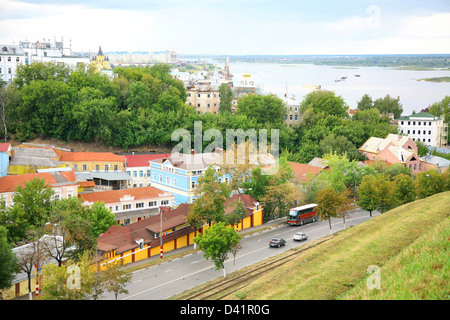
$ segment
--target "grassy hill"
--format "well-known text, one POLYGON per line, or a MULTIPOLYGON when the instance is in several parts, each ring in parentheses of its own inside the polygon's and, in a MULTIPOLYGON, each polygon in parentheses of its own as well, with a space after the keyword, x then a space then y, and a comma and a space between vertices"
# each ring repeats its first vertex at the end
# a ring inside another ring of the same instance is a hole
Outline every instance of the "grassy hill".
POLYGON ((261 277, 257 281, 227 297, 229 299, 270 300, 282 299, 286 300, 301 299, 449 299, 448 275, 449 273, 448 242, 450 231, 449 215, 450 211, 450 192, 444 192, 394 209, 359 225, 340 232, 331 240, 306 251, 295 259, 261 277), (380 289, 369 290, 366 283, 368 277, 367 268, 372 265, 380 267, 380 289))

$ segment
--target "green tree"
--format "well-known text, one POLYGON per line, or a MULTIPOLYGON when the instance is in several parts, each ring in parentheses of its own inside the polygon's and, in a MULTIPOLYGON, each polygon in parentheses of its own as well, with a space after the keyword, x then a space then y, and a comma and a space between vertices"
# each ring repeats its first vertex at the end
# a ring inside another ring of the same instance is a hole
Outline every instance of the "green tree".
POLYGON ((418 199, 422 199, 432 195, 438 193, 445 191, 445 184, 444 175, 440 174, 435 170, 427 170, 429 171, 422 172, 417 174, 415 184, 416 192, 418 199))
POLYGON ((208 167, 203 176, 198 179, 194 194, 196 198, 194 202, 199 201, 200 206, 194 206, 194 209, 199 211, 203 220, 207 222, 210 226, 214 222, 220 222, 225 220, 224 207, 225 201, 230 197, 230 191, 226 183, 220 181, 214 170, 210 167, 208 167))
POLYGON ((239 198, 234 201, 233 206, 234 207, 232 211, 226 217, 226 222, 232 226, 238 226, 239 222, 247 216, 247 213, 244 206, 242 201, 239 200, 239 198))
POLYGON ((369 211, 370 216, 372 217, 372 212, 378 209, 378 191, 376 187, 377 180, 374 175, 367 175, 362 178, 362 181, 357 191, 358 198, 357 203, 363 210, 369 211))
POLYGON ((373 108, 373 102, 372 98, 368 94, 364 94, 361 99, 357 104, 357 109, 360 110, 368 110, 373 108))
POLYGON ((269 95, 257 95, 254 94, 250 95, 246 95, 238 100, 238 106, 237 115, 246 115, 247 117, 256 119, 258 123, 263 124, 281 124, 283 123, 286 112, 284 104, 282 100, 276 96, 271 94, 269 95))
POLYGON ((233 97, 233 93, 231 89, 228 84, 224 83, 220 85, 219 90, 220 99, 219 110, 220 113, 227 112, 231 112, 232 101, 233 97))
POLYGON ((224 221, 213 225, 205 230, 204 235, 199 234, 193 239, 204 253, 203 255, 206 259, 210 259, 214 262, 216 270, 224 269, 223 270, 225 278, 226 274, 224 263, 228 257, 228 253, 232 250, 233 246, 239 243, 241 238, 237 232, 231 227, 226 227, 224 221))
POLYGON ((398 202, 393 193, 393 187, 394 183, 390 181, 389 177, 383 174, 376 174, 374 175, 367 175, 363 177, 361 184, 358 188, 357 194, 359 199, 356 203, 363 209, 369 211, 371 217, 372 215, 372 211, 377 210, 383 213, 397 206, 398 202))
POLYGON ((336 192, 334 188, 331 185, 326 188, 317 192, 315 201, 317 205, 317 212, 321 220, 329 220, 329 227, 331 230, 331 218, 336 218, 343 214, 344 210, 343 208, 346 203, 344 197, 343 193, 336 192))
POLYGON ((388 93, 384 98, 380 98, 375 100, 374 103, 374 108, 379 109, 380 113, 386 115, 390 113, 394 113, 394 118, 396 119, 400 117, 403 111, 402 105, 400 102, 400 97, 394 98, 392 98, 388 93))
POLYGON ((13 199, 14 205, 0 212, 0 223, 8 229, 8 241, 17 244, 22 241, 27 240, 28 235, 28 231, 36 230, 46 223, 52 207, 51 201, 54 191, 46 185, 45 180, 37 178, 24 183, 24 187, 19 185, 14 192, 13 199))
POLYGON ((12 285, 12 281, 14 280, 15 274, 18 270, 18 260, 16 256, 12 250, 12 246, 8 243, 7 234, 7 230, 4 226, 0 226, 0 301, 1 299, 1 291, 5 289, 9 289, 12 285))
POLYGON ((409 175, 400 173, 393 178, 394 183, 393 188, 393 194, 395 198, 398 203, 398 205, 402 205, 414 201, 416 198, 416 192, 414 182, 414 180, 409 173, 409 175))
POLYGON ((301 107, 302 119, 303 119, 308 109, 310 109, 316 114, 323 113, 329 115, 333 115, 342 118, 346 116, 348 107, 345 102, 341 96, 336 96, 333 91, 323 90, 317 90, 310 93, 304 97, 301 103, 301 107))

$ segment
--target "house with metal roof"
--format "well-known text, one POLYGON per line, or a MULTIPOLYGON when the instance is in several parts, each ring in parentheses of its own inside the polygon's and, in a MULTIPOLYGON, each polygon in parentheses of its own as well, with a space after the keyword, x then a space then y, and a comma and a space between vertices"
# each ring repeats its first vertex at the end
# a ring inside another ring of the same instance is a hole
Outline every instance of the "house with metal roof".
POLYGON ((400 163, 410 168, 413 173, 424 172, 425 168, 423 164, 424 160, 419 157, 418 152, 418 148, 411 138, 406 136, 391 134, 389 134, 386 138, 370 137, 358 150, 368 158, 368 160, 377 161, 381 160, 391 164, 396 163, 400 163))
POLYGON ((436 170, 440 173, 442 173, 449 169, 450 164, 450 160, 437 156, 431 155, 427 155, 423 157, 423 158, 425 166, 425 170, 436 170))

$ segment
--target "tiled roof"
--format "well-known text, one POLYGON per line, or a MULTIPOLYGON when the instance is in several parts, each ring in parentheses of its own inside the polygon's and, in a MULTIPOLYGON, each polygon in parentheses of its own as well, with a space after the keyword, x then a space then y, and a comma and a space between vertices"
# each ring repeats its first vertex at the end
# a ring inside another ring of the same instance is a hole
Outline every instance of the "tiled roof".
POLYGON ((317 176, 323 169, 323 168, 306 164, 291 162, 289 162, 293 171, 295 181, 296 180, 300 180, 306 182, 311 177, 317 176))
POLYGON ((43 179, 45 180, 45 185, 50 187, 58 182, 54 178, 50 173, 28 173, 30 174, 12 175, 8 175, 0 178, 0 193, 12 192, 20 185, 22 188, 25 187, 25 183, 32 180, 36 178, 43 179))
POLYGON ((107 152, 61 152, 60 161, 112 161, 125 162, 125 156, 121 155, 117 155, 113 153, 107 152))
POLYGON ((160 194, 164 194, 165 192, 161 190, 154 187, 142 187, 138 188, 134 188, 118 190, 107 191, 97 192, 85 194, 80 194, 79 197, 84 201, 92 202, 96 202, 113 203, 120 202, 120 199, 127 195, 134 197, 135 200, 153 198, 157 198, 160 194))
MULTIPOLYGON (((154 239, 154 233, 159 233, 161 229, 160 223, 161 218, 159 214, 125 226, 112 226, 104 233, 99 236, 97 243, 100 250, 107 252, 116 249, 118 254, 138 247, 136 240, 143 239, 144 243, 147 244, 152 243, 152 246, 159 244, 160 239, 154 239)), ((181 225, 185 223, 187 214, 189 209, 189 204, 181 204, 177 208, 163 213, 163 231, 181 225)), ((179 232, 176 231, 167 237, 163 237, 164 242, 172 240, 179 232)), ((188 227, 182 232, 191 232, 192 228, 188 227)))
POLYGON ((170 157, 170 154, 140 154, 138 155, 126 155, 125 154, 127 167, 142 167, 149 166, 149 162, 148 161, 157 159, 170 157))
POLYGON ((248 216, 252 214, 253 210, 256 206, 257 201, 251 196, 247 194, 234 194, 230 197, 232 198, 227 199, 224 205, 225 207, 225 215, 231 214, 231 213, 235 208, 234 202, 237 201, 242 202, 246 211, 248 216))

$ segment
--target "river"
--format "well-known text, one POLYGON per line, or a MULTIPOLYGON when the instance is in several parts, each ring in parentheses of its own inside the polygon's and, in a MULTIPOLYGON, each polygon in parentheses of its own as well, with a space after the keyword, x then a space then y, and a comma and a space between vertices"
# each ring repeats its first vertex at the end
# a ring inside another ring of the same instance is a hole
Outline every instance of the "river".
MULTIPOLYGON (((403 115, 409 115, 414 111, 418 112, 434 103, 442 100, 446 95, 450 95, 450 82, 439 83, 424 81, 416 81, 419 79, 446 76, 450 76, 450 70, 415 71, 409 70, 397 70, 393 68, 375 67, 350 67, 328 66, 309 64, 246 63, 241 62, 233 62, 229 64, 230 71, 233 75, 233 83, 238 84, 244 79, 243 74, 248 71, 256 86, 262 86, 264 93, 271 93, 282 96, 287 92, 289 96, 294 95, 296 100, 301 102, 304 96, 313 90, 305 87, 305 85, 320 85, 321 89, 333 91, 344 99, 350 108, 356 108, 358 102, 365 93, 369 94, 373 99, 384 98, 387 94, 395 98, 400 97, 400 102, 403 107, 403 115), (338 82, 334 81, 343 77, 348 78, 338 82)), ((218 63, 218 66, 223 68, 223 63, 218 63)))

